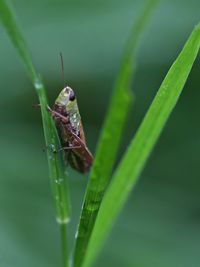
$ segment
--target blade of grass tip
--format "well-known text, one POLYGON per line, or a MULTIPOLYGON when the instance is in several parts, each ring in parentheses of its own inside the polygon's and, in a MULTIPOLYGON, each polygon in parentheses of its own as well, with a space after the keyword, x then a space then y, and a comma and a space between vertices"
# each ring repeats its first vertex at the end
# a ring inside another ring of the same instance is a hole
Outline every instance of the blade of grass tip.
POLYGON ((165 78, 148 111, 144 119, 135 136, 117 169, 114 175, 111 183, 102 202, 88 247, 84 262, 83 267, 90 267, 101 248, 112 226, 114 221, 120 212, 130 192, 134 186, 159 136, 168 118, 176 104, 189 74, 200 47, 200 24, 194 30, 185 45, 182 51, 170 69, 165 78))
MULTIPOLYGON (((17 25, 16 20, 12 11, 10 4, 6 1, 0 0, 0 18, 12 42, 20 56, 26 68, 26 70, 36 90, 39 100, 41 108, 42 119, 45 139, 46 146, 53 149, 47 149, 47 154, 49 170, 50 178, 51 185, 55 204, 56 212, 56 217, 59 224, 66 224, 69 220, 69 201, 68 192, 66 186, 65 176, 66 176, 64 168, 63 157, 62 153, 54 153, 60 146, 59 140, 57 134, 55 126, 51 117, 47 111, 47 105, 48 105, 44 87, 40 77, 35 70, 28 52, 27 46, 21 33, 17 25)), ((66 238, 66 232, 63 231, 63 227, 61 227, 61 231, 62 243, 66 247, 67 243, 66 238)), ((64 266, 68 267, 68 259, 64 258, 65 264, 64 266)), ((66 258, 66 253, 64 250, 63 253, 66 258)))
POLYGON ((115 85, 114 90, 109 109, 100 139, 99 141, 95 159, 87 187, 79 225, 76 240, 74 258, 74 266, 79 267, 84 257, 89 239, 92 231, 99 208, 105 191, 107 187, 119 145, 120 140, 130 105, 132 101, 132 94, 129 86, 133 75, 133 71, 135 64, 135 57, 138 45, 145 27, 153 10, 158 2, 157 0, 148 0, 145 5, 134 26, 131 32, 123 58, 118 78, 115 85))

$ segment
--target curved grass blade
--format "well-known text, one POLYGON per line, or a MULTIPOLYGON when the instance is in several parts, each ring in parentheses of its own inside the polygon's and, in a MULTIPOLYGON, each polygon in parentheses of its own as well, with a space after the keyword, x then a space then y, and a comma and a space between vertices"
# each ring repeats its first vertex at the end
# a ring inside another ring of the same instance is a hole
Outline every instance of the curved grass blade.
POLYGON ((136 183, 138 177, 143 169, 148 158, 154 146, 172 111, 175 106, 189 74, 200 47, 200 24, 194 30, 185 45, 182 51, 170 69, 165 78, 146 115, 134 138, 113 177, 113 179, 108 189, 102 202, 88 247, 84 262, 82 267, 90 267, 101 248, 103 243, 107 236, 111 228, 114 221, 120 212, 130 192, 136 183))
MULTIPOLYGON (((25 66, 27 72, 34 86, 40 102, 42 118, 45 140, 46 146, 52 148, 47 150, 47 154, 49 170, 50 180, 55 204, 56 212, 56 217, 59 224, 66 224, 69 220, 69 203, 68 192, 67 192, 64 166, 62 153, 54 153, 60 146, 59 141, 55 127, 51 117, 47 111, 47 105, 48 105, 44 87, 40 77, 36 71, 33 65, 24 39, 18 27, 11 8, 7 1, 1 0, 0 3, 0 19, 8 34, 11 40, 22 60, 25 66)), ((67 232, 63 231, 63 226, 61 226, 62 245, 65 250, 67 245, 66 235, 62 236, 67 232)), ((66 251, 63 251, 64 258, 64 266, 68 267, 68 261, 66 251)))
POLYGON ((79 225, 75 248, 74 259, 74 267, 80 267, 85 254, 89 240, 103 196, 109 182, 109 180, 116 157, 120 141, 128 112, 133 99, 133 96, 130 89, 130 83, 133 76, 133 71, 135 67, 135 57, 138 45, 150 16, 158 1, 156 0, 148 0, 145 5, 134 26, 131 33, 126 47, 118 77, 114 89, 113 94, 100 139, 98 145, 95 159, 86 192, 79 225))

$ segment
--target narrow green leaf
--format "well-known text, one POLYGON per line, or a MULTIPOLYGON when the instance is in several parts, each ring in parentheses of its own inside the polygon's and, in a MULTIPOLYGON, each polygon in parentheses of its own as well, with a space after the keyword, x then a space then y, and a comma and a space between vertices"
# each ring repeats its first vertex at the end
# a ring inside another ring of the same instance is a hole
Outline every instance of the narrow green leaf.
POLYGON ((112 98, 103 129, 98 145, 95 159, 87 188, 78 231, 76 242, 74 258, 74 267, 80 267, 85 254, 89 240, 104 193, 107 187, 114 163, 116 158, 117 152, 128 112, 132 101, 132 96, 130 88, 130 83, 133 76, 133 70, 135 66, 135 58, 137 47, 153 9, 154 9, 158 0, 148 0, 146 3, 133 28, 126 47, 118 77, 114 89, 112 98))
POLYGON ((46 146, 53 149, 47 149, 48 160, 51 182, 55 200, 57 213, 57 219, 61 222, 69 220, 69 206, 65 204, 68 203, 65 192, 64 185, 64 165, 62 161, 61 153, 53 153, 59 147, 59 142, 55 128, 54 124, 51 117, 47 111, 47 105, 48 105, 44 87, 40 77, 35 70, 33 65, 24 39, 18 27, 12 11, 10 6, 7 1, 1 0, 0 3, 0 18, 12 42, 20 56, 23 62, 35 88, 40 101, 44 131, 46 146))
POLYGON ((144 119, 127 151, 115 173, 112 181, 108 189, 102 202, 88 247, 84 262, 83 267, 90 267, 101 248, 104 241, 108 235, 114 221, 120 212, 130 192, 136 183, 137 179, 141 172, 162 130, 178 99, 189 74, 200 47, 200 24, 194 30, 189 38, 182 51, 170 69, 150 107, 144 119))
MULTIPOLYGON (((47 148, 47 154, 49 170, 50 178, 51 185, 55 204, 56 212, 56 216, 58 223, 62 224, 66 224, 69 220, 69 200, 66 188, 66 177, 64 166, 63 157, 62 153, 54 153, 54 151, 60 149, 60 145, 55 126, 52 119, 50 115, 47 111, 47 105, 48 105, 44 87, 40 77, 33 66, 31 58, 28 51, 27 46, 23 37, 18 27, 11 7, 6 0, 0 0, 0 19, 8 34, 11 40, 22 60, 25 66, 27 72, 34 86, 39 99, 41 110, 45 141, 47 148)), ((61 230, 62 244, 64 244, 64 249, 66 250, 67 243, 66 240, 66 230, 64 231, 62 225, 61 230)), ((63 250, 64 260, 64 266, 67 267, 68 265, 67 252, 63 250)))

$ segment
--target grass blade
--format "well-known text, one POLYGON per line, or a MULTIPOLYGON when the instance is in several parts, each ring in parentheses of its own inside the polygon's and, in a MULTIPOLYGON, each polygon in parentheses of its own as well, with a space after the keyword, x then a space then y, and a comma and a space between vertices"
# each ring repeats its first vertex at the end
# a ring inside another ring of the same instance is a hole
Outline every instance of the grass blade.
POLYGON ((109 109, 100 139, 98 145, 95 160, 90 177, 86 192, 77 236, 74 257, 74 266, 79 267, 84 257, 89 240, 103 196, 108 184, 119 145, 130 104, 132 103, 132 95, 129 87, 135 65, 135 58, 137 47, 145 27, 153 10, 156 6, 157 0, 148 0, 145 5, 133 28, 125 50, 118 78, 115 85, 114 90, 109 109))
MULTIPOLYGON (((55 126, 51 117, 47 111, 47 105, 48 105, 46 96, 44 86, 39 75, 35 70, 24 39, 18 27, 11 7, 7 1, 1 0, 0 3, 0 19, 8 34, 11 40, 22 60, 25 66, 27 72, 34 86, 40 102, 42 118, 45 140, 46 146, 52 148, 47 150, 47 154, 49 170, 50 178, 51 185, 55 204, 56 212, 56 216, 58 223, 62 224, 66 224, 69 220, 69 200, 66 188, 66 183, 64 166, 62 153, 54 153, 60 146, 55 126)), ((61 227, 62 244, 64 244, 66 250, 67 241, 66 243, 66 231, 63 231, 63 227, 61 227)), ((68 267, 68 261, 66 251, 62 251, 65 256, 64 262, 64 266, 68 267)))
POLYGON ((200 24, 194 30, 185 45, 182 51, 170 69, 163 82, 148 111, 140 127, 139 128, 135 137, 130 145, 128 150, 122 160, 113 177, 113 179, 108 189, 102 202, 88 247, 84 262, 82 267, 90 267, 101 248, 103 243, 109 232, 115 219, 120 212, 128 196, 143 168, 162 130, 178 99, 189 74, 200 47, 200 24))

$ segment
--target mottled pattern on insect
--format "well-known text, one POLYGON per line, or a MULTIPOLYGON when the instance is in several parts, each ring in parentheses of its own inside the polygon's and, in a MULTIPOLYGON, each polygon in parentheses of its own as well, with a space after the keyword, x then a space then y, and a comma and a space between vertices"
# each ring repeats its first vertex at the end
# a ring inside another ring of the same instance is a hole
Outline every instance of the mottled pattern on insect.
POLYGON ((48 109, 51 113, 55 121, 61 142, 65 155, 65 159, 71 166, 73 168, 82 173, 88 172, 93 162, 93 157, 86 145, 85 137, 81 120, 81 118, 78 107, 76 97, 74 92, 71 88, 67 86, 61 92, 56 100, 54 105, 52 109, 48 109))

